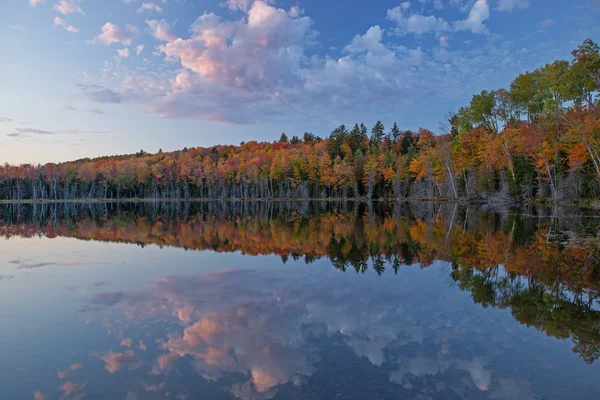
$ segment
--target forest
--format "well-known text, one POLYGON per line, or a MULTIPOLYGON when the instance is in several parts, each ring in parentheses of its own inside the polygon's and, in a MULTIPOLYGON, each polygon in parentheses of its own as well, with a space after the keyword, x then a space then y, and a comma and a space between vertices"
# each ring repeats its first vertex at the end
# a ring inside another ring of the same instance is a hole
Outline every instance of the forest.
POLYGON ((370 206, 307 202, 289 205, 285 202, 153 203, 118 203, 13 205, 0 206, 0 236, 9 239, 17 237, 75 238, 85 240, 177 247, 192 251, 240 252, 250 255, 279 255, 283 261, 298 260, 311 264, 322 258, 330 259, 330 265, 345 273, 398 274, 402 269, 411 267, 428 268, 443 264, 450 282, 471 295, 473 302, 485 307, 509 309, 516 320, 560 339, 571 339, 574 351, 589 364, 600 358, 600 312, 596 304, 600 298, 600 242, 596 219, 572 209, 528 210, 526 216, 493 210, 484 211, 457 204, 401 203, 393 208, 385 208, 385 203, 370 206))
POLYGON ((223 145, 152 154, 140 150, 137 154, 104 157, 41 165, 0 165, 0 201, 66 201, 76 199, 348 199, 431 199, 529 203, 538 201, 557 202, 592 201, 600 196, 600 52, 597 43, 588 38, 573 51, 571 61, 559 60, 516 77, 507 89, 485 90, 472 96, 470 103, 449 114, 439 135, 422 128, 416 131, 404 130, 396 123, 387 128, 380 120, 369 130, 364 124, 340 125, 324 138, 309 132, 289 137, 284 133, 277 142, 243 142, 239 146, 223 145))

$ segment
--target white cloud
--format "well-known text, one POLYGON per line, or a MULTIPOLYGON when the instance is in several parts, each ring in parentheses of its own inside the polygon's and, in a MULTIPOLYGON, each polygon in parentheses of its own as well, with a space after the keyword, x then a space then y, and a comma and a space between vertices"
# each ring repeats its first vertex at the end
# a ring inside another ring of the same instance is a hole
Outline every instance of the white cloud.
POLYGON ((109 45, 113 43, 120 43, 124 45, 128 45, 131 44, 132 40, 131 34, 125 30, 110 22, 106 22, 101 28, 101 33, 89 42, 94 43, 102 43, 106 45, 109 45))
POLYGON ((386 49, 382 42, 382 34, 383 32, 379 26, 373 26, 363 35, 356 35, 352 40, 350 44, 345 47, 345 50, 350 53, 360 53, 365 51, 369 52, 378 53, 383 53, 386 49))
POLYGON ((156 39, 169 42, 174 41, 176 37, 171 31, 169 26, 166 22, 162 21, 152 20, 146 20, 146 23, 150 29, 152 34, 156 39))
POLYGON ((57 26, 61 27, 67 31, 72 33, 76 33, 79 32, 79 29, 69 24, 63 19, 59 17, 55 17, 54 21, 54 25, 57 26))
POLYGON ((473 6, 470 12, 468 17, 464 20, 458 21, 454 23, 455 29, 460 31, 462 30, 466 30, 476 34, 482 34, 487 33, 487 29, 484 23, 489 17, 490 13, 489 11, 489 7, 486 0, 477 0, 473 6))
POLYGON ((48 0, 29 0, 30 7, 31 6, 36 6, 38 4, 44 3, 48 0))
POLYGON ((83 13, 83 11, 79 5, 77 4, 81 1, 79 0, 60 0, 53 8, 58 12, 64 15, 65 15, 78 12, 79 13, 83 13))
POLYGON ((500 11, 510 12, 517 8, 524 9, 530 6, 530 1, 528 0, 499 0, 499 4, 498 5, 497 10, 500 11))
POLYGON ((136 55, 140 55, 143 51, 144 50, 144 46, 145 45, 141 44, 137 46, 136 47, 136 55))
POLYGON ((421 35, 432 32, 438 32, 450 30, 450 26, 444 19, 436 17, 432 15, 427 16, 418 14, 409 14, 404 2, 402 5, 394 8, 387 11, 387 18, 396 23, 397 26, 396 33, 402 35, 410 34, 421 35))
POLYGON ((162 11, 164 10, 162 8, 154 3, 144 3, 138 8, 137 13, 140 14, 147 11, 163 12, 162 11))
POLYGON ((119 49, 117 50, 118 54, 119 57, 126 58, 130 56, 130 52, 129 48, 122 48, 124 49, 119 49))

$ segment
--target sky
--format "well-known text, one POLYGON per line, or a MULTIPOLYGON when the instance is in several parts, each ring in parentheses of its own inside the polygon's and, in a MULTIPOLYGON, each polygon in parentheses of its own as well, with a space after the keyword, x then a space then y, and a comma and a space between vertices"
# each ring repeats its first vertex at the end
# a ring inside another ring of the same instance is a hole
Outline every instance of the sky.
POLYGON ((439 133, 444 116, 468 102, 473 93, 506 87, 519 74, 558 59, 571 59, 570 52, 586 38, 600 41, 600 0, 344 0, 1 0, 0 15, 0 163, 35 163, 56 162, 96 156, 133 153, 142 149, 149 152, 176 150, 189 147, 276 140, 283 133, 300 136, 307 131, 325 137, 338 125, 362 122, 370 126, 380 119, 387 127, 397 121, 401 129, 427 128, 439 133))

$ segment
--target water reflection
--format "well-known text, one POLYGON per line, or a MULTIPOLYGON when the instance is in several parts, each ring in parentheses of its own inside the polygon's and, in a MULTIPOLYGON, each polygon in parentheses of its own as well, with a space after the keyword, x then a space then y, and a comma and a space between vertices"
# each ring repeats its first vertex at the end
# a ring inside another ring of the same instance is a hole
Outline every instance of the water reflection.
MULTIPOLYGON (((524 216, 514 210, 486 211, 454 205, 419 204, 397 206, 299 203, 261 203, 185 204, 163 204, 5 207, 0 216, 0 233, 6 238, 30 237, 66 238, 215 251, 222 261, 228 252, 236 259, 235 268, 174 274, 167 271, 139 287, 114 290, 98 280, 74 309, 76 319, 93 331, 103 330, 111 341, 85 340, 83 359, 66 359, 58 370, 59 393, 66 398, 104 393, 98 385, 99 375, 117 388, 120 398, 197 398, 271 399, 276 398, 372 398, 375 390, 378 398, 490 398, 494 399, 587 398, 600 391, 596 361, 600 355, 600 317, 598 309, 600 274, 597 220, 592 215, 572 210, 535 210, 524 216), (248 255, 278 255, 262 258, 264 267, 250 266, 248 255), (562 351, 567 343, 576 357, 562 351), (96 372, 83 374, 89 364, 96 372)), ((12 258, 14 270, 34 271, 52 267, 56 262, 12 258)), ((38 391, 33 397, 42 399, 46 392, 38 391)))

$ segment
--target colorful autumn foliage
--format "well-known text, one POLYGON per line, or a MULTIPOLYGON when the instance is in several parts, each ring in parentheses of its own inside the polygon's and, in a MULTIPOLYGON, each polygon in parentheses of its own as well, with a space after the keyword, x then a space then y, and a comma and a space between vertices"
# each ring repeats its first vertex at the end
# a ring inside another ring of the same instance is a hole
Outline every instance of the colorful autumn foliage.
POLYGON ((448 119, 447 132, 437 136, 428 130, 401 131, 395 122, 387 134, 384 124, 379 121, 371 128, 370 138, 365 124, 355 124, 351 131, 341 124, 325 140, 306 132, 302 139, 294 136, 290 141, 284 133, 278 142, 249 142, 236 146, 227 145, 153 154, 144 153, 80 160, 56 164, 0 166, 0 199, 15 200, 29 199, 118 198, 359 198, 481 198, 499 197, 515 200, 542 198, 561 200, 596 199, 600 193, 600 54, 598 45, 589 39, 573 51, 573 61, 557 61, 517 77, 508 89, 486 90, 473 96, 468 106, 462 107, 448 119))

